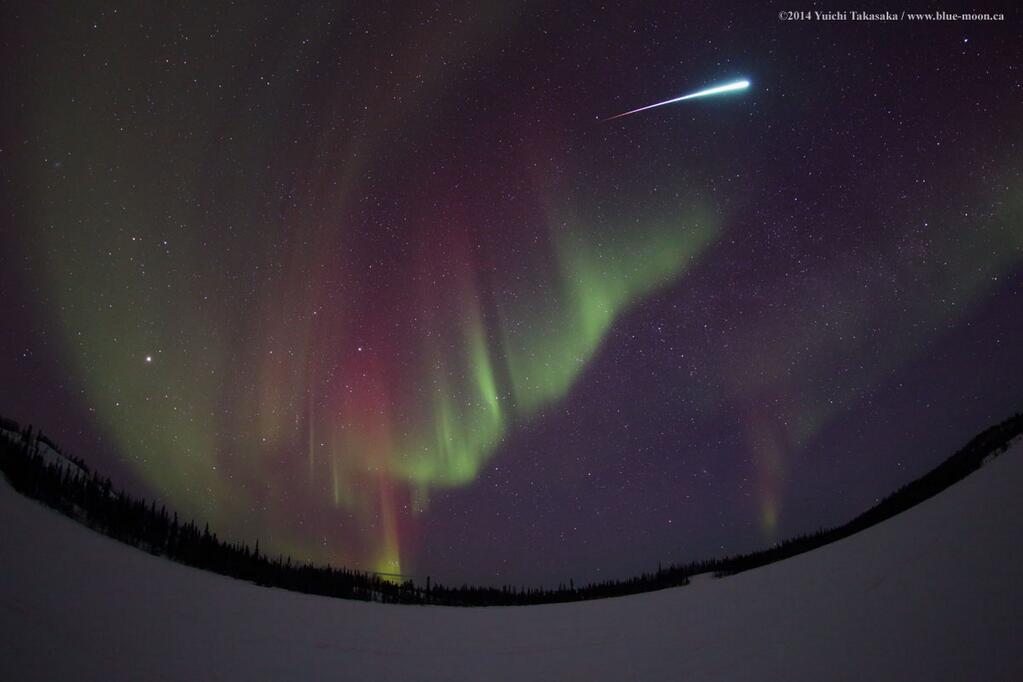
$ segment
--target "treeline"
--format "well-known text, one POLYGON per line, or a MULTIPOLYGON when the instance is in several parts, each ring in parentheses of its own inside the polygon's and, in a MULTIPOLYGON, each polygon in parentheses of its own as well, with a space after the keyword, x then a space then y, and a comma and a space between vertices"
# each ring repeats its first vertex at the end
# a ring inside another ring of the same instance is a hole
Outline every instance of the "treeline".
POLYGON ((406 594, 414 589, 411 583, 396 585, 377 576, 328 566, 312 566, 283 557, 272 558, 261 552, 257 541, 254 547, 222 540, 205 525, 202 530, 194 521, 181 522, 177 513, 114 489, 110 480, 86 469, 53 460, 47 462, 41 454, 41 445, 46 444, 59 453, 60 449, 29 427, 23 431, 6 419, 2 426, 18 436, 14 438, 0 438, 0 468, 17 491, 34 498, 108 536, 144 550, 188 565, 265 585, 322 595, 354 599, 401 602, 418 601, 406 594))
POLYGON ((195 521, 182 522, 176 513, 113 488, 111 481, 90 470, 80 459, 69 458, 50 440, 30 427, 23 430, 17 422, 0 417, 0 425, 11 437, 0 437, 0 468, 15 489, 117 540, 184 564, 265 585, 325 596, 392 603, 467 606, 520 605, 573 601, 621 596, 688 584, 690 576, 711 572, 720 578, 794 556, 857 533, 899 513, 944 490, 981 466, 985 459, 1005 451, 1013 439, 1023 433, 1023 414, 1018 414, 980 434, 936 468, 903 487, 873 507, 844 525, 790 539, 769 549, 724 558, 671 566, 625 580, 613 580, 576 587, 572 581, 553 589, 514 587, 447 586, 426 580, 425 586, 409 580, 397 583, 377 574, 293 561, 290 557, 266 555, 258 546, 222 540, 205 525, 201 531, 195 521), (46 461, 40 450, 44 444, 69 462, 46 461))
POLYGON ((794 556, 850 536, 890 518, 936 495, 979 468, 987 458, 1003 453, 1015 438, 1023 432, 1023 413, 1018 413, 1003 422, 985 430, 931 471, 903 486, 874 506, 843 525, 834 528, 821 530, 788 540, 768 549, 724 559, 719 562, 711 562, 716 575, 720 577, 734 574, 794 556))

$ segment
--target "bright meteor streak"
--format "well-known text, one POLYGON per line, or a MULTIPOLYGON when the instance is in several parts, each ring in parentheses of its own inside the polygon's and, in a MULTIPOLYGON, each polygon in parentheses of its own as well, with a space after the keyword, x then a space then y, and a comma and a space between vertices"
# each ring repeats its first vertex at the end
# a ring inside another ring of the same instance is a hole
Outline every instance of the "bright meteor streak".
POLYGON ((694 93, 646 106, 619 114, 605 119, 607 121, 626 116, 654 108, 686 100, 720 94, 733 91, 742 90, 748 88, 750 84, 748 80, 742 80, 702 90, 694 93))

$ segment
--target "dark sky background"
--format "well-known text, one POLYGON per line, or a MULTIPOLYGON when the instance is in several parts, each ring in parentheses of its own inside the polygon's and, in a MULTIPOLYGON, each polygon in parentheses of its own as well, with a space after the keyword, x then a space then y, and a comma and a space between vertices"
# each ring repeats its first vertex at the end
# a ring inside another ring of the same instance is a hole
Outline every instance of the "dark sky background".
POLYGON ((0 25, 4 69, 0 162, 3 184, 0 414, 32 424, 119 483, 274 553, 446 582, 540 584, 625 577, 664 564, 756 549, 801 532, 844 521, 945 458, 974 434, 1023 406, 1023 173, 1023 42, 1016 12, 1000 22, 784 22, 773 9, 726 3, 540 4, 454 3, 436 9, 419 3, 62 3, 6 3, 0 25), (674 104, 607 122, 605 117, 743 77, 752 83, 747 91, 674 104))

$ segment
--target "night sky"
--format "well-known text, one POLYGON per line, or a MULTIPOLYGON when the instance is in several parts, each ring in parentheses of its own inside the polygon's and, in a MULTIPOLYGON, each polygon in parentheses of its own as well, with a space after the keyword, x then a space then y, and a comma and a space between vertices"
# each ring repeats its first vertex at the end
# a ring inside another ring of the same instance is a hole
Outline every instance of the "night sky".
POLYGON ((561 4, 426 3, 33 3, 5 3, 0 23, 2 45, 0 414, 34 425, 120 484, 270 553, 444 582, 531 585, 625 577, 666 564, 761 548, 793 534, 846 520, 945 458, 977 432, 1023 406, 1023 34, 1015 12, 1001 22, 783 22, 772 9, 722 3, 561 4), (615 114, 743 78, 748 90, 671 104, 608 122, 615 114))

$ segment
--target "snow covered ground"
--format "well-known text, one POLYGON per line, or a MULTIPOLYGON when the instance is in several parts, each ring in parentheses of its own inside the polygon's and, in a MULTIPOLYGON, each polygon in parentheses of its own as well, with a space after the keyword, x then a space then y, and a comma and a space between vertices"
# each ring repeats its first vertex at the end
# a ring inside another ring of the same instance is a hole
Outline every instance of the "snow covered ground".
POLYGON ((946 492, 868 531, 810 553, 723 580, 700 580, 687 587, 617 599, 561 605, 476 609, 377 605, 343 601, 268 589, 174 564, 102 537, 0 485, 0 680, 957 680, 1023 680, 1023 446, 1019 444, 946 492))

